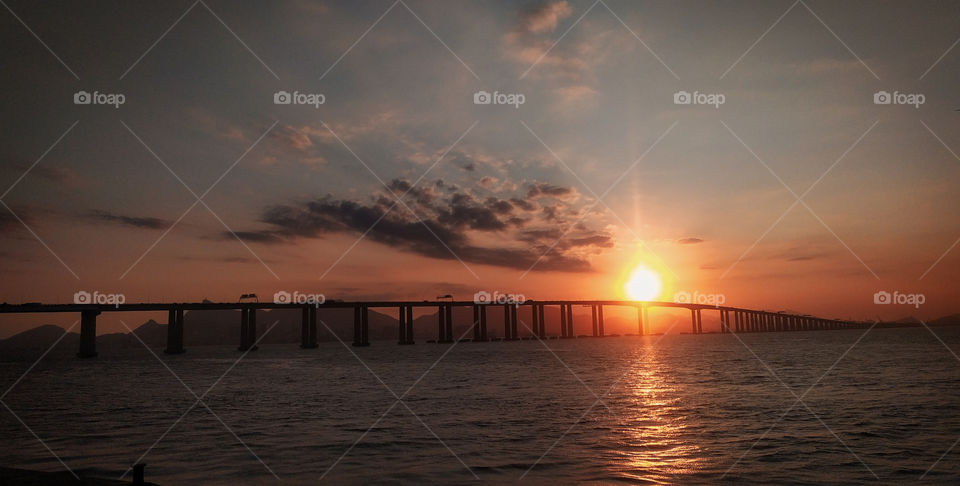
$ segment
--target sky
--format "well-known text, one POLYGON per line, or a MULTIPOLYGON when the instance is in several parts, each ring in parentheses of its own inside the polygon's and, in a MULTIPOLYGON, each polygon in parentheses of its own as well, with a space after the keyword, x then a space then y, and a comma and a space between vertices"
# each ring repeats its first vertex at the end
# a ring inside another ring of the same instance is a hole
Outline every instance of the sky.
MULTIPOLYGON (((241 293, 312 292, 339 299, 432 299, 445 293, 469 301, 477 291, 520 293, 532 299, 625 298, 624 283, 637 266, 649 269, 663 285, 657 300, 673 300, 676 294, 722 295, 726 305, 854 319, 934 318, 958 312, 960 145, 960 61, 958 4, 889 2, 626 2, 622 1, 440 2, 227 2, 101 2, 71 5, 10 1, 0 11, 2 110, 0 117, 0 301, 67 303, 77 291, 125 294, 126 302, 235 301, 241 293), (923 305, 873 303, 879 291, 923 296, 923 305), (279 91, 323 104, 275 103, 279 91), (119 104, 75 103, 79 92, 89 93, 119 104), (482 104, 484 91, 498 102, 482 104)), ((45 316, 0 319, 0 337, 49 319, 45 316)))

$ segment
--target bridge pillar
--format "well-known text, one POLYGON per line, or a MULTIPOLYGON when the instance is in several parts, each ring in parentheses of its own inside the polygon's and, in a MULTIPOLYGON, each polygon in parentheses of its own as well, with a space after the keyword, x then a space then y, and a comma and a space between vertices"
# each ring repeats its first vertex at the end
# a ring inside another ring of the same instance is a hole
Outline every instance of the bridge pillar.
POLYGON ((562 338, 568 338, 567 331, 567 325, 566 306, 562 303, 559 308, 560 312, 561 337, 562 338))
POLYGON ((353 346, 361 347, 370 345, 369 340, 369 308, 365 305, 355 306, 354 339, 353 346))
POLYGON ((691 318, 692 328, 691 332, 692 334, 696 334, 697 330, 696 310, 691 308, 690 310, 691 314, 691 318))
POLYGON ((759 314, 758 312, 751 312, 751 330, 754 332, 758 332, 760 331, 759 314))
POLYGON ((567 317, 568 333, 568 337, 572 338, 576 336, 574 328, 574 323, 572 310, 573 306, 572 304, 567 304, 567 317))
POLYGON ((540 318, 537 304, 531 304, 530 307, 531 311, 532 327, 533 335, 538 338, 543 338, 540 327, 540 318))
POLYGON ((697 309, 696 312, 697 329, 696 332, 698 334, 702 334, 702 318, 701 309, 697 309))
POLYGON ((504 340, 513 340, 512 331, 512 327, 511 323, 509 305, 504 304, 503 308, 504 312, 504 340))
POLYGON ((77 355, 80 358, 89 358, 97 356, 96 345, 96 316, 101 312, 90 310, 81 311, 81 328, 79 349, 77 355))
POLYGON ((446 315, 445 310, 442 304, 437 306, 437 311, 438 335, 436 342, 438 343, 442 343, 446 341, 446 323, 445 325, 446 315))
POLYGON ((405 343, 410 345, 415 344, 413 328, 413 305, 408 305, 405 310, 406 314, 405 323, 406 323, 405 338, 405 343))
POLYGON ((171 309, 168 311, 167 332, 167 343, 164 354, 180 354, 184 352, 183 339, 184 332, 183 327, 183 313, 182 309, 171 309))
POLYGON ((487 305, 480 305, 480 341, 488 341, 487 328, 487 305))
POLYGON ((480 341, 480 307, 477 303, 472 306, 473 316, 473 321, 472 325, 473 335, 473 341, 480 341))
POLYGON ((638 333, 640 336, 644 335, 644 308, 642 304, 637 307, 637 313, 638 333))
POLYGON ((398 344, 402 345, 406 343, 406 310, 405 306, 401 304, 398 310, 398 344))
POLYGON ((597 305, 595 304, 591 306, 592 328, 592 337, 598 337, 599 335, 598 324, 597 305))
POLYGON ((453 306, 454 305, 450 304, 446 306, 446 317, 445 321, 446 329, 446 342, 454 342, 453 327, 453 319, 452 314, 453 306))
POLYGON ((545 338, 547 336, 545 328, 545 313, 543 304, 538 304, 537 306, 538 310, 540 330, 540 335, 545 338))
POLYGON ((520 339, 518 331, 518 312, 519 306, 516 304, 509 304, 511 325, 512 340, 520 339))
POLYGON ((602 337, 605 337, 604 322, 603 305, 598 303, 597 307, 598 319, 598 325, 599 335, 602 337))
POLYGON ((256 325, 256 309, 249 307, 243 307, 241 310, 241 341, 238 351, 253 351, 259 349, 256 345, 257 336, 256 325))

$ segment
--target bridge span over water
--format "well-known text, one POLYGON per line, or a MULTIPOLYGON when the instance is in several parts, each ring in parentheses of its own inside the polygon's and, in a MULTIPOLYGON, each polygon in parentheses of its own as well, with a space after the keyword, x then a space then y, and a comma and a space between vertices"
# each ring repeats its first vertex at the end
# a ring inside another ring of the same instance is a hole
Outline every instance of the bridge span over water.
POLYGON ((807 331, 861 328, 868 327, 870 323, 821 318, 814 316, 691 303, 609 300, 528 300, 521 303, 477 303, 472 301, 328 301, 321 304, 254 302, 218 303, 207 302, 195 303, 67 304, 44 304, 0 305, 0 314, 47 313, 80 313, 81 329, 78 357, 96 357, 96 317, 103 312, 168 312, 166 354, 184 353, 184 311, 239 310, 239 351, 256 350, 256 311, 262 309, 300 310, 302 314, 301 329, 301 348, 317 348, 317 312, 324 309, 352 308, 354 317, 353 346, 369 346, 369 309, 396 309, 398 313, 398 344, 414 344, 413 314, 414 308, 436 308, 439 343, 453 343, 453 307, 472 307, 472 342, 488 342, 487 311, 503 312, 504 340, 518 340, 518 312, 521 307, 529 307, 532 318, 530 328, 535 338, 576 338, 573 329, 573 306, 591 307, 592 337, 604 337, 604 307, 635 307, 637 314, 637 334, 646 335, 647 309, 654 307, 689 309, 691 316, 691 333, 702 334, 702 311, 718 312, 721 333, 807 331), (551 306, 560 309, 559 335, 547 334, 544 308, 551 306))

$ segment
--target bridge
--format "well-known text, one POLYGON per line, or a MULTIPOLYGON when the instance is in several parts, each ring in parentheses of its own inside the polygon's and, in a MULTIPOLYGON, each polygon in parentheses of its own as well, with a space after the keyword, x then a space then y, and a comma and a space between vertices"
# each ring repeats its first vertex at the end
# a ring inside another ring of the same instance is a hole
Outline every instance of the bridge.
POLYGON ((396 309, 398 313, 398 345, 414 344, 413 314, 414 308, 436 308, 439 343, 453 343, 453 307, 468 307, 472 309, 472 342, 488 342, 487 311, 504 313, 504 340, 518 340, 518 312, 521 307, 529 307, 532 318, 531 330, 535 338, 575 338, 573 306, 591 307, 592 337, 604 337, 604 307, 628 307, 636 309, 638 335, 646 335, 647 309, 654 307, 688 309, 691 315, 691 333, 702 334, 702 311, 718 312, 721 333, 806 331, 864 328, 870 323, 821 318, 814 316, 691 303, 643 301, 595 300, 528 300, 521 303, 477 303, 473 301, 329 301, 319 304, 252 302, 222 303, 137 303, 113 305, 109 304, 44 304, 0 305, 0 314, 47 313, 79 313, 81 326, 78 358, 96 357, 96 317, 103 312, 168 312, 166 354, 184 353, 184 312, 196 310, 240 310, 239 351, 256 350, 256 311, 262 309, 300 310, 302 314, 301 327, 301 348, 317 348, 317 312, 322 309, 352 308, 354 325, 353 346, 369 346, 369 309, 396 309), (545 309, 549 305, 560 310, 559 335, 548 335, 546 328, 545 309))

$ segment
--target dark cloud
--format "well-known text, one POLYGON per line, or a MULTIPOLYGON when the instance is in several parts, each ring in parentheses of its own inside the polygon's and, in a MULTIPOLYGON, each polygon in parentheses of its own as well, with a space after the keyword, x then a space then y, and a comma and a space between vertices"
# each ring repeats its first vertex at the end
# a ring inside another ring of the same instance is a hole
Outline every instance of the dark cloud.
POLYGON ((700 238, 692 237, 688 237, 686 238, 682 238, 677 240, 677 243, 682 245, 695 244, 704 243, 702 242, 706 241, 700 238))
MULTIPOLYGON (((582 272, 591 270, 586 255, 614 245, 610 235, 579 226, 568 234, 552 229, 538 229, 527 226, 544 223, 544 214, 552 212, 554 220, 558 219, 558 205, 552 205, 534 218, 521 218, 513 215, 519 205, 539 207, 535 203, 518 198, 504 199, 493 197, 479 199, 471 194, 460 192, 444 195, 412 186, 408 180, 390 181, 389 189, 397 197, 406 192, 407 198, 414 202, 409 208, 396 204, 393 196, 387 193, 374 195, 367 203, 338 199, 328 196, 298 203, 276 205, 266 209, 260 218, 269 228, 258 231, 242 231, 235 234, 246 241, 270 244, 291 241, 298 238, 316 238, 335 233, 366 234, 366 239, 387 245, 397 250, 445 260, 461 259, 465 262, 526 270, 537 262, 536 269, 582 272), (477 244, 467 233, 489 235, 501 243, 487 247, 477 244)), ((562 192, 560 186, 549 186, 551 191, 562 192)), ((234 237, 227 232, 222 238, 234 237)), ((440 180, 434 186, 444 186, 440 180)))
POLYGON ((162 219, 150 217, 140 217, 121 215, 116 214, 106 211, 94 210, 88 215, 92 218, 104 222, 145 229, 164 229, 170 226, 172 222, 162 219))
POLYGON ((570 187, 558 186, 547 183, 536 182, 536 183, 531 184, 527 194, 527 198, 531 199, 543 196, 548 197, 561 198, 575 194, 574 189, 570 187))

